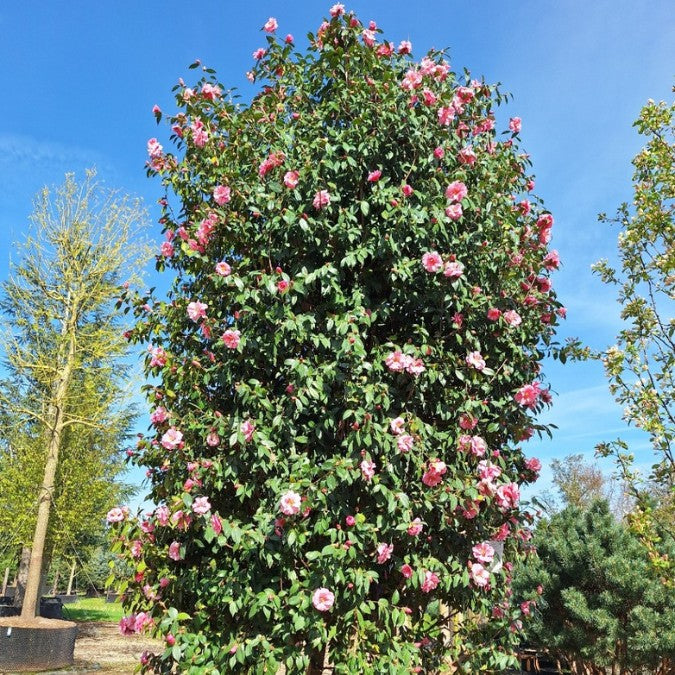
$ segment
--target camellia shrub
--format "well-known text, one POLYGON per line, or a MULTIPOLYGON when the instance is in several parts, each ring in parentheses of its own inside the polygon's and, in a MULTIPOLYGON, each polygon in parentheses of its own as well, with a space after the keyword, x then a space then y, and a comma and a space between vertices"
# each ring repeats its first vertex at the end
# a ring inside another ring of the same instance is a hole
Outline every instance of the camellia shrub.
POLYGON ((295 674, 330 663, 336 673, 435 672, 449 664, 459 671, 502 670, 512 663, 522 610, 509 589, 509 570, 528 543, 528 516, 519 503, 519 486, 535 479, 540 462, 526 457, 518 444, 543 428, 532 418, 551 398, 540 374, 540 360, 556 348, 551 338, 562 309, 552 293, 549 272, 558 265, 557 252, 547 250, 553 219, 534 196, 527 155, 518 150, 519 118, 511 118, 507 132, 496 134, 495 107, 505 99, 496 87, 454 73, 441 51, 414 62, 408 41, 396 46, 336 4, 303 54, 295 50, 292 37, 276 39, 276 20, 266 22, 267 44, 256 51, 249 78, 262 86, 248 105, 234 103, 208 69, 193 86, 176 86, 177 113, 170 116, 172 153, 154 139, 149 142, 149 173, 160 177, 166 191, 158 267, 175 275, 168 299, 129 295, 139 319, 129 338, 146 345, 153 431, 141 441, 134 460, 147 471, 157 509, 137 521, 120 509, 111 512, 119 550, 135 563, 135 575, 126 585, 125 632, 149 628, 166 640, 164 653, 143 655, 143 672, 276 672, 281 665, 295 674))

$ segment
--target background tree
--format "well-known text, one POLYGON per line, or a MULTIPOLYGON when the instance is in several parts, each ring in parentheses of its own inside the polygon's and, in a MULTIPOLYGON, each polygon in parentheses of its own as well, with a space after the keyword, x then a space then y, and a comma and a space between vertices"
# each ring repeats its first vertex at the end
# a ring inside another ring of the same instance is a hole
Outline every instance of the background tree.
POLYGON ((573 454, 561 459, 555 459, 551 461, 551 467, 553 474, 553 483, 558 490, 565 505, 581 508, 589 506, 592 502, 605 496, 606 480, 600 468, 595 464, 585 462, 582 454, 573 454))
POLYGON ((104 190, 94 181, 95 172, 88 172, 85 181, 79 186, 70 174, 53 195, 46 187, 37 198, 29 232, 19 250, 19 262, 12 265, 10 278, 3 284, 1 306, 6 318, 4 335, 5 365, 13 385, 13 391, 0 391, 0 401, 7 418, 13 419, 22 433, 16 437, 16 456, 25 460, 21 466, 6 456, 11 474, 25 470, 25 485, 35 501, 34 528, 22 618, 35 617, 52 508, 55 503, 63 523, 53 528, 54 533, 77 529, 72 515, 78 507, 72 503, 61 512, 56 500, 60 497, 78 498, 74 486, 87 468, 94 470, 92 491, 85 484, 76 488, 82 491, 90 518, 112 496, 106 488, 99 503, 95 491, 119 469, 109 452, 120 448, 128 427, 128 413, 119 411, 123 358, 127 351, 114 305, 120 294, 122 282, 131 278, 138 267, 143 246, 135 239, 145 215, 138 202, 104 190))
POLYGON ((664 675, 672 671, 675 658, 675 611, 670 593, 642 553, 640 541, 625 524, 615 519, 606 500, 598 500, 585 509, 569 506, 559 513, 538 523, 533 541, 538 552, 515 571, 515 589, 524 593, 538 586, 541 594, 532 593, 524 605, 534 619, 526 625, 528 640, 566 662, 574 674, 604 675, 609 667, 614 675, 644 672, 643 667, 664 675))
MULTIPOLYGON (((87 542, 93 536, 102 534, 105 527, 104 514, 121 500, 130 497, 130 488, 121 480, 126 470, 122 448, 133 418, 133 411, 127 404, 126 391, 120 388, 116 399, 104 409, 89 390, 95 385, 85 385, 80 379, 73 382, 73 389, 79 388, 81 415, 90 418, 96 414, 101 427, 74 425, 67 427, 63 435, 53 497, 53 513, 46 543, 45 560, 55 562, 64 555, 83 558, 87 542), (84 412, 87 405, 92 406, 90 414, 84 412)), ((31 545, 36 523, 35 496, 39 491, 46 456, 44 440, 36 421, 16 415, 7 417, 13 422, 0 426, 0 433, 6 444, 0 452, 0 529, 12 534, 2 544, 18 559, 20 549, 31 545)), ((97 371, 84 377, 103 379, 109 385, 114 379, 109 372, 97 371)), ((116 377, 126 370, 120 367, 116 377)))
POLYGON ((645 483, 633 468, 633 456, 624 440, 604 443, 597 448, 602 455, 615 455, 622 476, 639 502, 631 517, 648 549, 652 561, 662 568, 667 578, 673 569, 672 564, 659 549, 660 534, 672 539, 675 534, 675 459, 673 453, 675 422, 673 375, 675 371, 675 319, 673 313, 675 294, 675 129, 674 124, 675 104, 649 101, 635 123, 639 133, 647 137, 647 144, 634 159, 633 203, 620 205, 615 217, 610 219, 601 213, 600 220, 621 225, 618 243, 620 269, 603 260, 593 266, 603 281, 616 287, 622 308, 621 317, 627 325, 617 335, 617 344, 601 354, 612 393, 623 408, 625 421, 648 432, 656 459, 645 483))
MULTIPOLYGON (((276 672, 282 662, 291 673, 322 666, 327 648, 336 673, 437 672, 447 660, 463 672, 502 671, 512 662, 521 609, 509 596, 509 568, 527 546, 527 514, 519 503, 519 484, 535 480, 540 463, 526 457, 519 443, 544 428, 533 417, 551 399, 539 371, 561 312, 548 274, 559 265, 557 253, 547 250, 553 219, 534 195, 527 157, 518 149, 519 118, 501 138, 495 131, 495 107, 505 99, 496 87, 452 72, 442 53, 432 52, 416 64, 405 41, 397 48, 336 5, 304 54, 270 35, 250 76, 264 82, 250 106, 234 105, 209 70, 195 85, 176 88, 178 113, 169 117, 177 154, 166 153, 155 138, 148 143, 150 173, 161 176, 167 193, 161 222, 166 234, 157 265, 176 274, 168 301, 143 295, 134 304, 139 321, 131 337, 148 345, 147 363, 153 430, 140 444, 137 460, 150 474, 155 513, 119 527, 117 545, 136 572, 126 581, 126 632, 150 626, 165 639, 165 652, 143 658, 143 671, 276 672), (504 542, 504 563, 496 555, 494 538, 504 542)), ((114 510, 109 519, 124 522, 124 511, 114 510)))

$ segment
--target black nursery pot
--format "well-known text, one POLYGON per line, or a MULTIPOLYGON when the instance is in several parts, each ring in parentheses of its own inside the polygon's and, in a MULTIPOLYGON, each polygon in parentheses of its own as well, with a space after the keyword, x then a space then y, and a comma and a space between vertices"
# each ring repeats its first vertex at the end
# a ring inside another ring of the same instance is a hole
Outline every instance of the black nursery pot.
POLYGON ((53 622, 64 625, 51 627, 30 627, 0 626, 0 672, 15 671, 29 671, 62 668, 73 665, 75 640, 77 635, 77 625, 72 622, 53 622))

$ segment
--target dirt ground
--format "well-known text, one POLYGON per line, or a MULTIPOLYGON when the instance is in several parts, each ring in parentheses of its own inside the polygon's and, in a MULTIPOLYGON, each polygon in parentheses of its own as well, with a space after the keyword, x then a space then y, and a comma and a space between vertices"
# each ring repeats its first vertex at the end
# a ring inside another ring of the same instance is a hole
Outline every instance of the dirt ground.
POLYGON ((118 625, 114 623, 102 622, 86 622, 78 624, 78 636, 76 641, 74 654, 75 660, 73 669, 68 672, 91 673, 103 673, 132 674, 141 654, 145 650, 158 652, 162 649, 161 643, 140 635, 124 636, 120 634, 118 625))

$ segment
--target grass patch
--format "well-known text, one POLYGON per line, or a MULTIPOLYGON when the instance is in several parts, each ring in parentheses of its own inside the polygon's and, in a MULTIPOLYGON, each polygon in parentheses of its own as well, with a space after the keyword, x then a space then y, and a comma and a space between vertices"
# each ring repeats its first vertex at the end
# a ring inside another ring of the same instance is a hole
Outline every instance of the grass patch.
POLYGON ((78 622, 95 621, 100 621, 119 622, 123 615, 123 611, 121 603, 117 602, 111 603, 106 602, 105 598, 83 598, 72 604, 67 604, 63 606, 63 613, 64 619, 71 620, 78 622))

